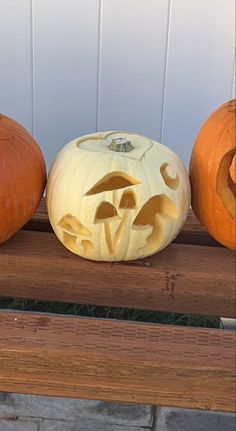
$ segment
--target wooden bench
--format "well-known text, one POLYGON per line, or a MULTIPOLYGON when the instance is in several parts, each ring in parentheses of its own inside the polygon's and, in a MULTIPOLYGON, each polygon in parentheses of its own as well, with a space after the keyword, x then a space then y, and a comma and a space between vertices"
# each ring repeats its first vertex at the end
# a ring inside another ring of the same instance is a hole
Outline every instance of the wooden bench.
MULTIPOLYGON (((104 319, 98 319, 40 313, 0 310, 0 391, 25 393, 149 404, 232 412, 235 407, 235 382, 234 378, 235 364, 235 332, 226 330, 162 325, 104 319)), ((234 291, 235 287, 234 253, 220 246, 210 238, 191 212, 183 230, 175 242, 159 254, 139 261, 124 263, 97 263, 77 257, 63 247, 51 230, 44 201, 32 221, 6 243, 0 246, 0 296, 8 297, 135 308, 142 309, 230 317, 235 317, 234 291)))

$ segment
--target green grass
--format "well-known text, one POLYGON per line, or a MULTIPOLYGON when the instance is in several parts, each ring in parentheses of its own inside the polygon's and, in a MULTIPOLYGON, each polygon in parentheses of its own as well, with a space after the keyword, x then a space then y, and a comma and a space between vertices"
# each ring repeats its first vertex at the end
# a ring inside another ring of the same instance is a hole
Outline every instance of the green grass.
POLYGON ((21 310, 40 312, 44 312, 61 314, 83 316, 99 318, 105 318, 123 320, 127 320, 144 322, 166 324, 190 326, 200 327, 219 328, 220 326, 220 317, 199 316, 184 314, 147 311, 142 310, 114 307, 107 307, 91 305, 70 304, 66 303, 25 300, 11 299, 0 299, 0 308, 4 309, 21 310))

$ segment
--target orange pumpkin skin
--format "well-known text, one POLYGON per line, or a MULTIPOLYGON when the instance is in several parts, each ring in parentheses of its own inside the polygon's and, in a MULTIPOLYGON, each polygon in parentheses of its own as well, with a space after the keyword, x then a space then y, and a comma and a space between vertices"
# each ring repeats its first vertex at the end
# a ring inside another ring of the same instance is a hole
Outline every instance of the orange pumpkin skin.
POLYGON ((236 250, 236 163, 235 128, 236 98, 224 104, 212 113, 201 129, 195 143, 190 162, 190 177, 192 192, 192 207, 199 220, 216 240, 227 247, 236 250))
POLYGON ((46 184, 46 169, 44 159, 40 149, 38 145, 25 128, 20 125, 12 119, 0 113, 0 243, 4 242, 9 238, 31 219, 39 204, 46 184))

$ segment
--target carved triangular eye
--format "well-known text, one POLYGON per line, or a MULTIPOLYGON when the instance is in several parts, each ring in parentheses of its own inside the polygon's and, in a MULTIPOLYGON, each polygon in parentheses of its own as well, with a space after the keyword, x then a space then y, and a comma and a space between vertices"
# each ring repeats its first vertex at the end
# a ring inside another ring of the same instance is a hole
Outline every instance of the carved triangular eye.
MULTIPOLYGON (((229 174, 232 181, 235 186, 236 184, 236 149, 235 152, 233 156, 229 170, 229 174)), ((236 193, 235 187, 233 191, 235 197, 236 199, 236 195, 235 191, 236 193)))
POLYGON ((110 203, 108 202, 102 202, 99 206, 96 211, 94 223, 103 223, 106 221, 112 221, 117 219, 120 218, 115 207, 110 203))
POLYGON ((216 188, 217 193, 221 199, 225 208, 234 220, 236 219, 235 206, 236 208, 236 171, 235 167, 236 159, 236 153, 234 149, 225 154, 220 163, 217 175, 216 188))
POLYGON ((91 233, 76 217, 69 213, 62 217, 58 224, 58 226, 69 233, 73 235, 86 235, 90 236, 92 234, 91 233))
POLYGON ((119 207, 122 209, 132 209, 136 208, 136 196, 133 190, 127 189, 129 190, 124 191, 124 192, 121 199, 119 207))

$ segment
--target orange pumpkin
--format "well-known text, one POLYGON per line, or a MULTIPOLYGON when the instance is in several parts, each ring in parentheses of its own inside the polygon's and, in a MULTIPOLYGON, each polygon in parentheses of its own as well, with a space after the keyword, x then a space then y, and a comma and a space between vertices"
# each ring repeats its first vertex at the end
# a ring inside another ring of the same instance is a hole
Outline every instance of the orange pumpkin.
POLYGON ((236 249, 236 161, 235 128, 236 98, 224 104, 212 113, 201 129, 194 146, 190 162, 190 178, 192 190, 192 207, 196 215, 200 221, 215 239, 225 246, 234 250, 236 249))
POLYGON ((4 115, 0 114, 0 243, 4 242, 23 226, 32 217, 38 206, 44 190, 46 181, 46 171, 44 159, 39 147, 35 141, 27 131, 27 130, 12 119, 4 115))

